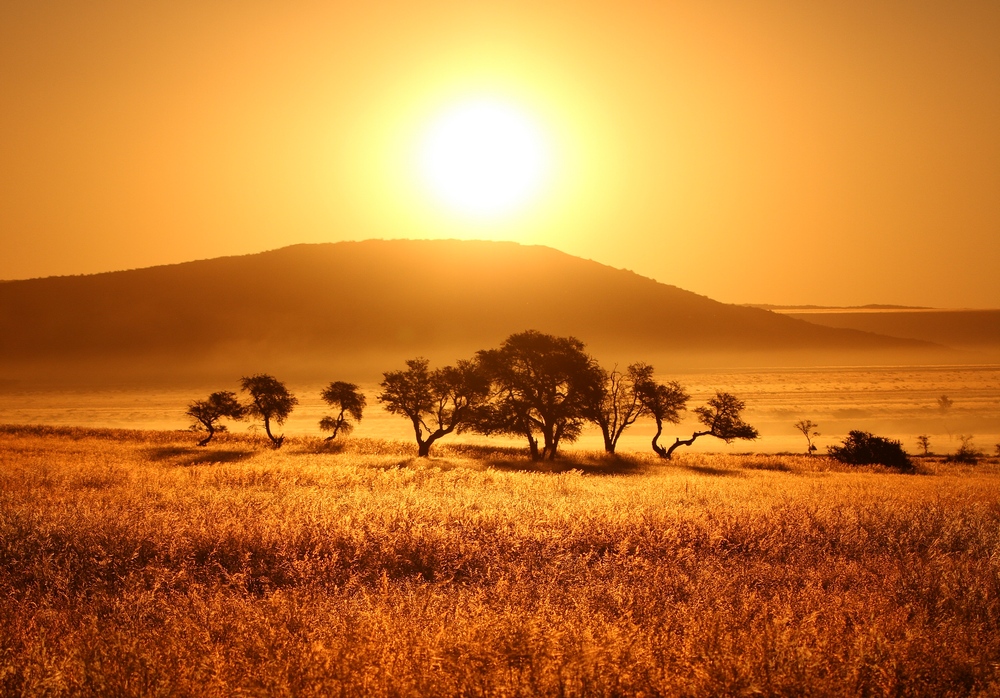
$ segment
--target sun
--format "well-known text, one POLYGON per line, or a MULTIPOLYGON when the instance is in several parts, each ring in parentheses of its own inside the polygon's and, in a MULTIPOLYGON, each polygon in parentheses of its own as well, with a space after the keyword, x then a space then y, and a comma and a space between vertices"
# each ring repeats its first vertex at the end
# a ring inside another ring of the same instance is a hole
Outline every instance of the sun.
POLYGON ((430 123, 418 147, 417 164, 420 180, 433 198, 455 212, 475 219, 494 219, 512 214, 522 209, 542 193, 551 176, 552 156, 548 140, 540 127, 527 113, 506 102, 490 99, 477 99, 456 104, 442 112, 430 123))

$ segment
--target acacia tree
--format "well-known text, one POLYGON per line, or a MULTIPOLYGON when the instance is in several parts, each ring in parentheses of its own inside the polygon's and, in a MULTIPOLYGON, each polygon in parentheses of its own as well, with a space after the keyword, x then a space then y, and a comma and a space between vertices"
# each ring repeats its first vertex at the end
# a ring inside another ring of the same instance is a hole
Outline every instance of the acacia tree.
POLYGON ((816 447, 811 440, 821 434, 816 429, 819 425, 809 420, 801 420, 792 425, 804 435, 807 440, 807 453, 811 454, 818 449, 816 447))
POLYGON ((654 418, 657 429, 652 439, 652 448, 660 457, 669 458, 673 447, 669 451, 658 443, 665 422, 675 424, 680 423, 680 412, 686 409, 686 404, 690 397, 678 382, 674 381, 664 384, 657 383, 653 378, 654 368, 644 362, 630 366, 630 371, 634 371, 636 392, 646 411, 654 418))
POLYGON ((263 419, 265 431, 275 449, 280 448, 284 440, 284 435, 275 437, 271 431, 271 422, 280 426, 287 418, 293 409, 298 403, 298 399, 290 393, 284 384, 269 374, 259 374, 241 378, 242 389, 250 394, 251 402, 246 408, 248 414, 263 419))
POLYGON ((606 453, 614 453, 617 443, 623 432, 641 416, 648 412, 641 398, 637 381, 645 378, 644 364, 637 363, 629 366, 625 373, 618 371, 616 366, 610 372, 600 368, 601 381, 598 390, 593 393, 594 401, 587 406, 587 417, 601 428, 606 453))
POLYGON ((406 362, 407 370, 386 372, 381 384, 382 392, 376 397, 389 413, 406 416, 412 423, 418 447, 418 457, 428 457, 432 443, 467 423, 473 412, 486 397, 489 391, 489 382, 476 363, 471 361, 460 361, 454 366, 448 366, 430 371, 427 359, 417 358, 406 362))
POLYGON ((491 399, 486 407, 478 412, 474 428, 482 433, 505 433, 526 436, 533 460, 556 458, 559 442, 571 442, 578 437, 588 414, 588 405, 593 405, 600 390, 602 375, 596 363, 584 350, 584 343, 573 337, 558 337, 532 330, 508 336, 498 349, 479 351, 477 357, 490 379, 492 387, 491 399), (541 435, 543 445, 540 452, 536 433, 541 435))
POLYGON ((367 404, 366 398, 360 391, 356 384, 340 381, 330 383, 321 393, 321 398, 330 406, 338 411, 336 417, 330 416, 324 416, 319 423, 321 430, 333 432, 326 440, 329 441, 335 439, 339 434, 348 435, 355 428, 350 418, 359 423, 362 419, 363 411, 367 404))
POLYGON ((226 431, 226 426, 220 423, 221 418, 228 418, 236 420, 242 419, 246 412, 246 408, 238 402, 235 393, 228 391, 221 391, 210 394, 207 400, 198 400, 190 404, 186 410, 186 414, 196 420, 192 426, 194 430, 206 430, 208 435, 197 444, 204 447, 210 442, 216 433, 226 431))
POLYGON ((916 436, 918 444, 921 448, 925 457, 929 455, 930 441, 930 437, 925 434, 916 436))
POLYGON ((694 409, 699 421, 708 429, 694 432, 690 438, 683 440, 677 437, 672 445, 666 449, 654 445, 654 450, 663 458, 670 459, 674 450, 680 446, 689 446, 702 436, 713 436, 729 443, 736 439, 754 440, 760 435, 755 428, 743 421, 741 413, 745 407, 745 403, 729 393, 717 392, 715 397, 708 400, 708 404, 694 409))

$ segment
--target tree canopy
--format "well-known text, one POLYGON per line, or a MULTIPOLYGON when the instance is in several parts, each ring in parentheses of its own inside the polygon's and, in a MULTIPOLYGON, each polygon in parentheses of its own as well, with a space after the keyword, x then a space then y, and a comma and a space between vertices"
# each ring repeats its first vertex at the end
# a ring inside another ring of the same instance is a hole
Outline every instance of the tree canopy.
POLYGON ((490 400, 486 407, 478 412, 475 428, 484 433, 503 433, 525 436, 534 459, 556 458, 559 442, 569 442, 578 438, 589 409, 599 398, 603 376, 595 361, 585 352, 583 342, 573 337, 558 337, 532 330, 510 335, 498 349, 479 351, 477 356, 492 384, 490 400), (542 451, 538 447, 538 433, 543 439, 542 451))
POLYGON ((366 397, 360 391, 358 385, 348 382, 336 381, 330 383, 321 393, 321 398, 331 407, 338 411, 336 416, 327 415, 322 418, 319 425, 322 430, 333 432, 326 440, 334 440, 339 434, 348 435, 354 428, 354 424, 350 421, 360 422, 367 403, 366 397))
POLYGON ((430 370, 428 361, 422 357, 406 361, 407 370, 385 372, 381 384, 382 392, 376 397, 388 412, 405 416, 411 420, 418 447, 418 456, 427 457, 434 442, 467 423, 474 411, 489 394, 489 382, 478 364, 472 361, 459 361, 456 365, 430 370))
POLYGON ((199 400, 190 404, 185 413, 194 419, 193 429, 202 429, 207 431, 207 436, 199 442, 198 446, 205 446, 210 442, 216 433, 226 431, 225 425, 219 423, 222 418, 228 418, 237 420, 243 418, 246 413, 246 408, 238 402, 236 395, 230 391, 220 391, 212 393, 206 400, 199 400))
POLYGON ((601 429, 606 453, 614 453, 619 439, 626 429, 632 425, 640 417, 650 412, 642 399, 641 382, 645 377, 645 364, 637 363, 629 366, 627 370, 623 373, 614 368, 610 371, 600 369, 601 381, 592 401, 587 407, 587 417, 601 429))

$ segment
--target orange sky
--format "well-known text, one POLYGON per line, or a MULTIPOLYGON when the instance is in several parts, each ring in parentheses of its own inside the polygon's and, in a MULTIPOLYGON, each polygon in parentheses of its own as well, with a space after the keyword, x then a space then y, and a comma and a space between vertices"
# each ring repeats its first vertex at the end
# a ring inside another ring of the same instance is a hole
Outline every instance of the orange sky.
POLYGON ((7 0, 0 5, 0 279, 84 273, 252 252, 298 243, 381 237, 496 238, 549 245, 729 302, 845 304, 894 303, 948 307, 1000 307, 1000 4, 995 0, 932 2, 913 0, 614 2, 214 2, 178 0, 168 3, 7 0), (424 123, 443 107, 473 94, 510 100, 535 116, 552 139, 557 162, 552 189, 519 215, 489 223, 462 221, 431 204, 410 175, 407 159, 424 123))

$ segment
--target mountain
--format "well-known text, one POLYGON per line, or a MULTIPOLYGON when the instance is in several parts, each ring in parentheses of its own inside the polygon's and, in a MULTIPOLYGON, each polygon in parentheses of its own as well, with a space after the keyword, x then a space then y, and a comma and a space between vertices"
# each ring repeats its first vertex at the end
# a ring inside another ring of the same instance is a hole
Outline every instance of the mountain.
POLYGON ((824 326, 853 329, 901 338, 914 339, 977 352, 985 357, 989 356, 995 361, 1000 355, 1000 310, 964 309, 907 308, 896 306, 865 306, 860 308, 814 308, 808 309, 791 307, 775 308, 776 312, 824 326))
POLYGON ((11 281, 0 284, 0 380, 126 380, 221 376, 257 371, 287 371, 301 377, 330 375, 372 377, 417 355, 447 362, 497 344, 510 333, 528 329, 579 337, 602 360, 624 364, 636 360, 665 361, 692 366, 858 360, 889 356, 893 352, 928 352, 942 349, 926 343, 821 326, 762 309, 725 304, 636 274, 572 256, 550 248, 503 242, 439 240, 373 240, 296 246, 256 254, 92 275, 11 281))

